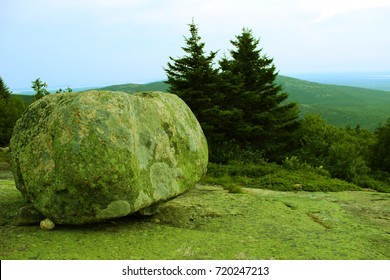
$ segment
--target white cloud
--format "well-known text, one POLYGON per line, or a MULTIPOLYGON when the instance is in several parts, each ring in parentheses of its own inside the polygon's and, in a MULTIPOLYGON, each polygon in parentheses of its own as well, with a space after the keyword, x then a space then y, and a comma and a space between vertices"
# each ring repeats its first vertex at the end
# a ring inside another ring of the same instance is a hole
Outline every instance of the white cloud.
POLYGON ((312 9, 316 10, 319 14, 316 20, 321 21, 323 20, 341 13, 352 11, 361 10, 372 8, 385 7, 390 7, 390 1, 386 0, 320 0, 315 2, 309 1, 304 1, 308 5, 312 5, 312 9))

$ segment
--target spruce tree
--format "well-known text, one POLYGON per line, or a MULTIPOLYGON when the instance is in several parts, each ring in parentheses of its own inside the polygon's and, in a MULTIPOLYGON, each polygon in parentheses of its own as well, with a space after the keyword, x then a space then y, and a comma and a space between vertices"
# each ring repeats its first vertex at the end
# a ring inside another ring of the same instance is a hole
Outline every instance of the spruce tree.
POLYGON ((33 102, 34 101, 38 100, 47 95, 51 93, 47 90, 47 85, 46 83, 41 81, 40 78, 35 79, 37 80, 32 81, 32 87, 36 93, 33 98, 33 102))
POLYGON ((297 104, 285 102, 289 94, 282 91, 282 87, 274 82, 278 74, 272 58, 262 54, 262 49, 258 47, 260 41, 254 37, 251 30, 244 28, 241 34, 236 36, 236 40, 232 40, 231 43, 236 48, 230 51, 230 58, 225 57, 220 61, 221 75, 225 79, 226 83, 235 83, 235 87, 225 93, 233 96, 229 97, 225 97, 231 102, 230 106, 242 112, 242 119, 235 123, 235 127, 231 131, 231 137, 237 140, 242 146, 252 147, 262 150, 269 159, 278 160, 279 156, 283 155, 290 144, 291 134, 299 125, 297 104))
POLYGON ((20 118, 26 107, 26 105, 19 96, 13 95, 0 76, 0 146, 8 146, 11 137, 13 132, 13 128, 17 120, 20 118))
POLYGON ((9 98, 11 94, 10 90, 9 89, 4 82, 1 76, 0 78, 0 98, 5 99, 9 98))
POLYGON ((223 113, 220 109, 220 104, 222 97, 218 90, 220 78, 219 79, 218 70, 213 68, 213 61, 217 52, 211 52, 207 55, 204 49, 205 43, 201 42, 201 38, 198 33, 198 28, 193 21, 189 25, 190 37, 185 37, 185 46, 181 48, 186 54, 180 58, 176 58, 170 57, 171 62, 168 62, 168 67, 165 69, 168 79, 166 83, 170 86, 168 91, 178 96, 185 101, 197 118, 208 140, 209 146, 224 137, 221 131, 221 125, 223 113))

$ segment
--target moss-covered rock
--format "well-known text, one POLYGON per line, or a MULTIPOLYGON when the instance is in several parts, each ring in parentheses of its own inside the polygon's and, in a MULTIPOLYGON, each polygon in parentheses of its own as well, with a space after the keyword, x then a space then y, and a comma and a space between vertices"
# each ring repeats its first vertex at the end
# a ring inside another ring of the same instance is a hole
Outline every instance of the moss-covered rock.
POLYGON ((10 145, 13 171, 17 187, 28 202, 32 203, 37 210, 57 224, 80 224, 124 216, 154 204, 174 197, 186 191, 195 185, 206 171, 208 159, 207 143, 198 121, 185 103, 175 95, 158 92, 140 93, 132 95, 120 92, 98 91, 90 91, 81 93, 66 93, 47 96, 32 104, 16 125, 10 145))

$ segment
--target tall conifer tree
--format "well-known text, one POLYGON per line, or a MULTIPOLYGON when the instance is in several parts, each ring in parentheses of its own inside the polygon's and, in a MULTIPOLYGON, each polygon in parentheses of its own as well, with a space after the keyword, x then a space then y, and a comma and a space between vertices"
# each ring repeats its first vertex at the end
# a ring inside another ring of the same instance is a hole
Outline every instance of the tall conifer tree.
POLYGON ((241 34, 236 36, 236 40, 231 41, 235 49, 230 51, 231 58, 224 57, 220 62, 222 74, 227 83, 233 81, 240 88, 235 87, 233 91, 225 92, 233 96, 228 98, 231 102, 231 106, 242 112, 242 119, 235 123, 236 128, 230 131, 234 134, 231 137, 235 139, 243 146, 251 146, 263 150, 267 157, 271 159, 276 159, 277 154, 283 154, 290 143, 291 133, 299 126, 298 117, 298 109, 296 103, 285 103, 288 94, 282 91, 282 87, 276 84, 275 80, 278 74, 272 59, 262 54, 262 49, 258 48, 259 40, 254 38, 251 30, 244 28, 241 34))
POLYGON ((21 116, 26 107, 26 105, 19 96, 13 95, 10 90, 4 82, 0 76, 0 147, 4 146, 8 146, 11 135, 12 137, 13 128, 16 122, 21 116))
POLYGON ((223 112, 221 112, 219 105, 222 97, 218 90, 220 77, 219 79, 218 70, 213 68, 213 61, 217 52, 211 52, 207 55, 204 49, 205 43, 201 42, 201 38, 198 33, 198 29, 194 21, 189 25, 190 37, 185 37, 185 46, 182 48, 186 54, 180 58, 176 58, 170 57, 171 62, 168 62, 168 67, 165 69, 168 79, 166 83, 170 86, 169 91, 177 95, 184 100, 194 113, 201 125, 208 140, 209 144, 217 142, 219 138, 224 138, 221 134, 220 125, 223 112))
POLYGON ((11 93, 9 89, 4 82, 1 76, 0 79, 0 98, 6 99, 10 97, 11 93))

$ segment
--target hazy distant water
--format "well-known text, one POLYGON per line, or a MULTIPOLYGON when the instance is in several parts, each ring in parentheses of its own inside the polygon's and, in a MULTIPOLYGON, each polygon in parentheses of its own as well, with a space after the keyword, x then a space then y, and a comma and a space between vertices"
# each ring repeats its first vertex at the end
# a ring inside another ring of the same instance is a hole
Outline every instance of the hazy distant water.
POLYGON ((381 90, 385 90, 390 91, 390 72, 385 73, 304 73, 285 75, 292 77, 309 81, 327 84, 343 85, 348 86, 360 87, 381 90))

